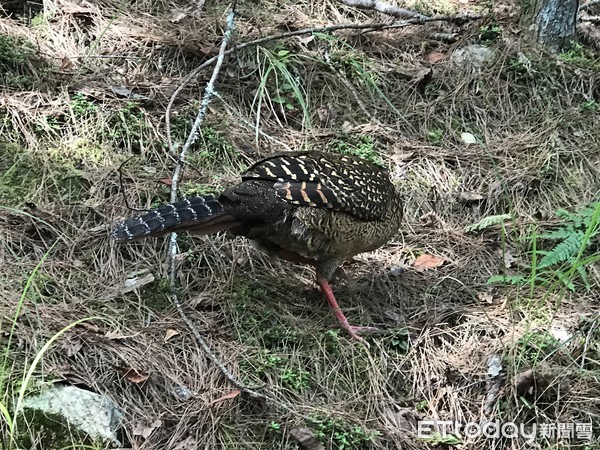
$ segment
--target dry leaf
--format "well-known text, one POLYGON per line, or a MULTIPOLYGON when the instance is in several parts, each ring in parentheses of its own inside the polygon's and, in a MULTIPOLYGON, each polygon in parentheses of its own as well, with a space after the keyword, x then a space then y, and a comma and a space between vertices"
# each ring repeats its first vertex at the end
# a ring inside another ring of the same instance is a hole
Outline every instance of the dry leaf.
POLYGON ((503 255, 503 259, 505 268, 508 269, 512 267, 513 263, 514 263, 518 260, 512 254, 510 250, 511 249, 506 248, 503 255))
POLYGON ((427 54, 423 58, 425 62, 432 64, 434 64, 446 58, 447 55, 444 53, 436 51, 434 51, 427 54))
POLYGON ((166 342, 173 337, 179 335, 180 333, 180 332, 174 329, 168 329, 165 334, 164 341, 165 342, 166 342))
POLYGON ((77 326, 85 329, 94 333, 98 333, 100 332, 100 328, 90 323, 86 322, 82 322, 77 325, 77 326))
POLYGON ((171 16, 169 20, 173 23, 177 23, 184 19, 187 15, 187 11, 179 9, 174 9, 171 14, 171 16))
POLYGON ((434 255, 428 254, 423 254, 414 261, 413 265, 420 268, 425 269, 433 268, 441 266, 444 262, 443 258, 434 255))
POLYGON ((493 304, 493 295, 489 293, 483 292, 481 292, 477 294, 478 299, 483 302, 491 304, 492 302, 493 304))
POLYGON ((121 367, 115 366, 115 368, 120 375, 125 379, 133 383, 141 383, 145 381, 149 378, 150 374, 143 372, 141 372, 129 367, 121 367))
POLYGON ((139 333, 129 334, 131 335, 120 333, 122 332, 114 331, 110 331, 105 334, 105 338, 109 340, 122 340, 136 337, 141 333, 137 332, 139 333))
POLYGON ((171 178, 162 178, 164 179, 159 179, 159 182, 167 186, 171 186, 173 182, 171 178))
POLYGON ((225 400, 236 398, 240 393, 240 390, 235 390, 231 392, 227 394, 226 394, 219 398, 215 400, 213 400, 210 404, 212 405, 221 402, 225 400))
POLYGON ((388 409, 384 410, 383 417, 385 421, 391 429, 405 433, 412 433, 416 432, 421 417, 418 412, 410 408, 399 408, 398 410, 388 409))
POLYGON ((477 202, 483 200, 485 197, 482 195, 474 192, 468 191, 463 191, 458 195, 458 200, 464 203, 468 203, 477 202))
POLYGON ((69 70, 73 69, 74 65, 74 64, 71 60, 71 59, 65 56, 65 57, 62 58, 61 63, 59 70, 63 72, 69 71, 69 70))
POLYGON ((433 69, 430 67, 420 70, 416 75, 416 89, 419 93, 424 94, 426 86, 432 80, 433 76, 433 69))
POLYGON ((135 277, 124 280, 124 286, 121 292, 122 294, 130 292, 154 281, 155 279, 152 273, 141 277, 135 277))
POLYGON ((310 34, 310 35, 296 37, 297 40, 301 43, 305 45, 313 41, 314 39, 314 35, 310 34))
POLYGON ((391 158, 394 162, 398 164, 411 159, 415 156, 415 152, 395 152, 391 157, 391 158))
POLYGON ((71 357, 78 353, 81 349, 83 345, 83 343, 80 339, 76 338, 72 338, 63 342, 61 346, 66 355, 66 356, 71 357))
POLYGON ((146 439, 158 428, 162 425, 162 420, 158 419, 153 422, 149 424, 140 423, 136 425, 133 431, 133 436, 140 436, 145 439, 146 439))

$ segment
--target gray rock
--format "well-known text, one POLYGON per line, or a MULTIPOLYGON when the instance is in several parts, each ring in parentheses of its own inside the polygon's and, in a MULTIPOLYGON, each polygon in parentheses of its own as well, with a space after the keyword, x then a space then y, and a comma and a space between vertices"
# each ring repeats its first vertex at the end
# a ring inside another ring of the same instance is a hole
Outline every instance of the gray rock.
POLYGON ((451 59, 452 63, 459 67, 468 68, 480 68, 494 60, 496 55, 492 49, 483 45, 473 44, 461 48, 457 50, 452 54, 451 59))
POLYGON ((24 399, 23 406, 23 411, 41 412, 47 416, 54 417, 67 428, 74 429, 86 434, 94 441, 100 441, 115 447, 121 447, 122 445, 116 434, 121 422, 123 415, 110 400, 98 394, 72 386, 56 385, 40 394, 24 399))

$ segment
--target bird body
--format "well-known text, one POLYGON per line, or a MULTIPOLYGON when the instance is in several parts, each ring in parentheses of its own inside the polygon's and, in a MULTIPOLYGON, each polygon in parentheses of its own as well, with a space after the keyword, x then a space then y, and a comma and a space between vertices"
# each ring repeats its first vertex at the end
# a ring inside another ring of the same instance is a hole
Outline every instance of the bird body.
MULTIPOLYGON (((217 197, 211 195, 190 198, 155 209, 142 216, 127 219, 114 228, 113 237, 118 240, 128 240, 183 230, 198 234, 206 234, 228 230, 231 234, 244 236, 255 241, 259 247, 272 254, 294 262, 308 263, 316 266, 317 280, 333 308, 339 310, 328 283, 340 265, 357 254, 374 250, 383 245, 398 232, 402 216, 402 201, 384 169, 357 157, 311 151, 280 154, 260 160, 245 172, 240 183, 227 188, 217 197)), ((359 339, 352 331, 348 329, 351 335, 359 339)))

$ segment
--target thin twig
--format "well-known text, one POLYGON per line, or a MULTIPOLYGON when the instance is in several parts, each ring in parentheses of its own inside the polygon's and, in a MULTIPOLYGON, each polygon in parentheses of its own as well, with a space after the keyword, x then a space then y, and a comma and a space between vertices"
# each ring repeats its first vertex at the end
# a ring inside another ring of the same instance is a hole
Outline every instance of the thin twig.
POLYGON ((377 0, 339 0, 345 5, 362 9, 367 9, 372 10, 395 17, 406 18, 414 18, 423 19, 428 17, 419 13, 384 2, 377 0))
MULTIPOLYGON (((315 33, 327 33, 342 30, 368 30, 372 31, 401 28, 412 25, 420 25, 431 22, 440 21, 462 23, 483 18, 483 15, 478 15, 464 14, 466 15, 444 16, 436 16, 432 17, 408 19, 403 21, 392 23, 352 24, 343 24, 312 28, 308 28, 274 35, 267 36, 243 43, 227 50, 222 54, 225 56, 248 47, 254 46, 281 39, 315 33)), ((169 148, 173 147, 171 132, 170 119, 171 113, 175 100, 183 90, 192 80, 197 78, 198 74, 203 70, 216 62, 221 55, 220 54, 207 60, 187 75, 172 95, 167 106, 166 111, 165 123, 166 127, 168 144, 169 148)))
MULTIPOLYGON (((174 203, 177 199, 177 188, 187 151, 198 138, 198 132, 205 117, 209 105, 215 93, 214 86, 222 65, 226 52, 226 48, 235 27, 235 14, 232 9, 227 16, 227 28, 225 32, 212 76, 206 86, 199 110, 187 140, 179 154, 172 178, 170 202, 174 203)), ((169 260, 169 275, 172 298, 172 302, 175 306, 180 316, 190 330, 208 358, 216 366, 232 385, 249 395, 253 397, 267 399, 271 399, 244 385, 228 370, 215 354, 206 340, 197 330, 193 323, 186 315, 177 296, 177 284, 176 277, 177 269, 176 259, 178 247, 177 242, 177 233, 173 232, 170 237, 168 256, 169 260)), ((173 153, 175 148, 170 148, 173 153)))

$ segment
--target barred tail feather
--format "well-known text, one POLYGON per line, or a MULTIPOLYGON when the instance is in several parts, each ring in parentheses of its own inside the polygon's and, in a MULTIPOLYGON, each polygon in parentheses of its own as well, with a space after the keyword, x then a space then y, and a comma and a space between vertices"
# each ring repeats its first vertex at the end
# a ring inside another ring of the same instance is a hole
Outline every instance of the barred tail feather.
POLYGON ((112 237, 117 240, 124 241, 145 237, 162 235, 173 231, 184 230, 202 234, 207 234, 231 228, 237 224, 232 217, 225 214, 221 203, 212 195, 187 198, 178 202, 162 206, 143 215, 130 218, 116 225, 112 232, 112 237))

